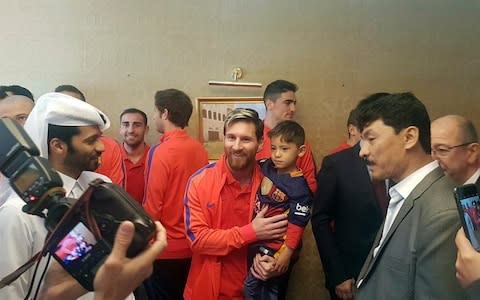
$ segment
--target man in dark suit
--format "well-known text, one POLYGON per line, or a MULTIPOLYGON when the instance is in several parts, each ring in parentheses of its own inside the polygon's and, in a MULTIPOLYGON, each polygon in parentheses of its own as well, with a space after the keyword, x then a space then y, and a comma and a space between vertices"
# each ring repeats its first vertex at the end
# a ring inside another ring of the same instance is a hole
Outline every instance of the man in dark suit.
POLYGON ((356 300, 371 299, 463 299, 465 295, 455 277, 455 267, 456 251, 454 241, 455 234, 460 226, 458 214, 452 193, 453 185, 431 157, 430 132, 430 120, 425 107, 412 93, 399 93, 382 97, 362 107, 358 118, 363 142, 360 156, 366 159, 373 180, 390 179, 397 183, 389 189, 390 198, 387 214, 364 264, 356 283, 356 300))
MULTIPOLYGON (((326 278, 326 286, 330 293, 330 299, 352 299, 354 282, 372 245, 379 227, 382 223, 387 203, 384 179, 375 183, 380 189, 378 193, 384 193, 378 197, 371 179, 365 162, 359 155, 360 143, 356 143, 353 147, 327 156, 323 159, 322 166, 317 176, 318 189, 315 195, 311 223, 326 278)), ((377 98, 387 95, 387 93, 378 93, 370 96, 362 102, 367 103, 377 98)), ((351 112, 351 125, 357 127, 356 110, 351 112)))

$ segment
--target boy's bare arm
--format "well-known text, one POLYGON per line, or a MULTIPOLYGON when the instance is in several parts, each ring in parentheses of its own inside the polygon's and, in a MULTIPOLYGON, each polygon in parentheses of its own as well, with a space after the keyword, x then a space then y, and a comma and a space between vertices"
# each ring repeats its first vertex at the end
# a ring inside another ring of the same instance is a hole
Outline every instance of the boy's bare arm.
POLYGON ((276 260, 275 266, 275 270, 281 273, 283 273, 287 271, 290 263, 290 260, 295 250, 288 247, 286 245, 283 250, 280 253, 276 260))

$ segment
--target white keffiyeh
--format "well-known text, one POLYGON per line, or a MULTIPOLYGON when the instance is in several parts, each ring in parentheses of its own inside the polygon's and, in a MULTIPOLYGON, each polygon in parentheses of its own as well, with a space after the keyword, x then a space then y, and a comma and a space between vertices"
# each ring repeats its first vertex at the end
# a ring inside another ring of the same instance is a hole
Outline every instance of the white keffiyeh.
POLYGON ((87 126, 98 125, 101 131, 110 128, 110 120, 102 111, 87 103, 65 94, 59 93, 47 93, 39 98, 27 119, 24 128, 39 149, 41 157, 48 158, 48 147, 47 143, 48 133, 48 124, 64 126, 87 126))

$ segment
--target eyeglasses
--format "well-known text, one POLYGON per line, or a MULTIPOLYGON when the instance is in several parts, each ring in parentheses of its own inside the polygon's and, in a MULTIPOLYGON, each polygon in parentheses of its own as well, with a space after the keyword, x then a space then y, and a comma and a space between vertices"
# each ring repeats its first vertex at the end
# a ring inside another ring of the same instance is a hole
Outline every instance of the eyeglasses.
POLYGON ((470 145, 471 144, 476 143, 474 142, 469 142, 465 143, 453 146, 441 146, 434 148, 431 149, 433 155, 437 155, 439 157, 443 157, 447 156, 450 152, 456 148, 458 148, 470 145))

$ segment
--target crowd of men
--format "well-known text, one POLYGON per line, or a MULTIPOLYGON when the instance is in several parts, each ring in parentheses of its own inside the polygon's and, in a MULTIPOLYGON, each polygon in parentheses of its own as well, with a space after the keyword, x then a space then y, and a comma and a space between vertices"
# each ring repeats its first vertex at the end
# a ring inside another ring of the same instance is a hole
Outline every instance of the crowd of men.
MULTIPOLYGON (((193 110, 192 102, 188 95, 177 89, 160 90, 155 95, 154 129, 162 135, 157 145, 150 146, 144 141, 149 129, 146 113, 136 108, 126 108, 120 116, 120 143, 102 133, 111 124, 108 116, 87 102, 83 93, 74 86, 62 85, 34 101, 33 94, 21 86, 0 86, 0 117, 12 119, 21 124, 40 150, 40 155, 48 160, 61 177, 68 197, 79 198, 94 178, 121 185, 157 223, 157 240, 140 255, 131 259, 126 257, 126 250, 132 239, 133 227, 129 222, 121 223, 112 252, 97 273, 95 280, 95 295, 88 293, 56 263, 42 260, 38 270, 48 270, 44 279, 32 268, 0 291, 1 299, 25 299, 37 294, 44 299, 75 299, 81 297, 103 299, 123 299, 135 296, 140 299, 285 299, 291 270, 299 258, 303 228, 310 218, 331 299, 476 299, 480 291, 480 253, 475 252, 463 231, 453 193, 454 187, 472 183, 480 189, 480 146, 476 130, 472 122, 459 115, 443 116, 431 122, 425 105, 412 93, 376 93, 362 99, 350 113, 347 123, 348 140, 324 157, 318 174, 311 146, 305 139, 291 138, 305 133, 293 119, 296 111, 296 84, 283 80, 276 80, 267 86, 264 93, 266 116, 261 121, 255 111, 240 108, 231 110, 224 121, 224 153, 217 162, 209 164, 207 153, 202 144, 190 136, 186 129, 193 110), (255 284, 255 291, 247 291, 251 282, 255 284), (273 241, 279 247, 269 248, 273 241)), ((0 244, 4 245, 0 259, 0 278, 11 273, 41 249, 47 234, 42 217, 22 213, 23 201, 10 189, 6 178, 0 178, 0 244)))

